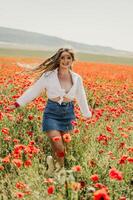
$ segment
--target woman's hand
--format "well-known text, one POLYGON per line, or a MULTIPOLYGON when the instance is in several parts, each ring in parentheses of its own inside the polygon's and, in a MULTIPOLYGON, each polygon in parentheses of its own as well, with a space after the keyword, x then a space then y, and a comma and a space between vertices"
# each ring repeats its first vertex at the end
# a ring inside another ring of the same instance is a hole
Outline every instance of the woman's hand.
POLYGON ((8 107, 12 110, 13 110, 17 107, 15 105, 11 105, 8 107))
POLYGON ((84 120, 87 121, 85 120, 90 120, 93 114, 93 113, 92 109, 90 112, 90 116, 86 117, 84 115, 84 120))
POLYGON ((13 111, 16 107, 15 105, 10 105, 5 109, 6 111, 7 112, 13 111))
POLYGON ((20 104, 17 102, 13 102, 15 103, 9 106, 9 111, 11 111, 15 109, 16 108, 20 107, 20 104))
POLYGON ((85 121, 90 119, 90 117, 84 117, 84 119, 85 121))

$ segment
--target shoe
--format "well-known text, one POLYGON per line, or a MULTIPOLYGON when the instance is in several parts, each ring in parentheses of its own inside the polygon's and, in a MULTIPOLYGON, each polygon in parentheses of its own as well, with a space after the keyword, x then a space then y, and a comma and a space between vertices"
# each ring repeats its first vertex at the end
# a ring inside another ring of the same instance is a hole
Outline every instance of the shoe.
POLYGON ((55 165, 55 172, 58 172, 61 168, 61 166, 59 162, 56 162, 55 165))
POLYGON ((64 184, 66 180, 66 171, 64 167, 63 167, 59 170, 58 175, 58 180, 60 184, 64 184))
POLYGON ((55 170, 55 174, 57 178, 57 180, 58 180, 60 184, 64 184, 66 180, 66 171, 63 165, 63 167, 61 166, 59 166, 61 165, 57 162, 55 165, 56 169, 55 170))
POLYGON ((47 175, 53 175, 53 173, 55 169, 54 164, 54 160, 52 156, 47 156, 46 160, 48 168, 46 172, 47 175))

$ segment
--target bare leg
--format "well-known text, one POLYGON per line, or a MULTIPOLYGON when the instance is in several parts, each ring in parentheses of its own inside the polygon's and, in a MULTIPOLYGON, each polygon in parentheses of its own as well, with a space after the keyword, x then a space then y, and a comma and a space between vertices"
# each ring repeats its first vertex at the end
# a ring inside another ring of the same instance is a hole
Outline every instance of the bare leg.
POLYGON ((52 149, 53 156, 58 163, 59 161, 60 166, 64 166, 64 162, 65 150, 63 142, 61 135, 61 132, 57 130, 50 130, 52 131, 47 131, 47 133, 46 133, 50 140, 51 145, 52 149), (60 137, 60 140, 58 141, 53 141, 54 136, 55 137, 60 137))
POLYGON ((64 142, 63 137, 64 134, 69 133, 71 135, 72 135, 72 131, 71 130, 69 131, 65 131, 67 132, 61 131, 62 140, 64 145, 65 151, 66 155, 68 151, 68 144, 64 142))

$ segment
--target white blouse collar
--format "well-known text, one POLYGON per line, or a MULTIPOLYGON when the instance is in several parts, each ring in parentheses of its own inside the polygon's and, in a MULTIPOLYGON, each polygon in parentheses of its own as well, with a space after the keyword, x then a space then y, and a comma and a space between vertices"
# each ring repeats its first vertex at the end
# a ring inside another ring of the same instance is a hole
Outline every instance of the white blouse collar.
MULTIPOLYGON (((71 88, 67 94, 71 93, 70 92, 73 88, 75 84, 75 77, 73 71, 70 69, 69 68, 70 74, 71 72, 73 84, 71 88)), ((62 90, 58 76, 57 72, 58 74, 58 68, 57 68, 53 71, 55 71, 57 80, 60 87, 62 90)), ((63 90, 64 90, 64 89, 63 88, 63 90)))

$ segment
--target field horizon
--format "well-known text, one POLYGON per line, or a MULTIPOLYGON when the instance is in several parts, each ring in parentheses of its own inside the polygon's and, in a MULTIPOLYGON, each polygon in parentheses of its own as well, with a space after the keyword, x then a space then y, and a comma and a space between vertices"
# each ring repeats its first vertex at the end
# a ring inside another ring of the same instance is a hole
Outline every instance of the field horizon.
MULTIPOLYGON (((116 56, 102 55, 96 54, 80 53, 76 53, 75 56, 78 62, 79 61, 93 62, 100 63, 108 63, 126 65, 133 66, 133 57, 127 57, 123 56, 123 57, 116 56)), ((55 53, 54 51, 50 51, 34 50, 19 49, 5 48, 0 48, 0 57, 27 57, 31 58, 35 57, 36 58, 40 58, 40 59, 44 57, 45 58, 46 58, 54 54, 55 53)))

